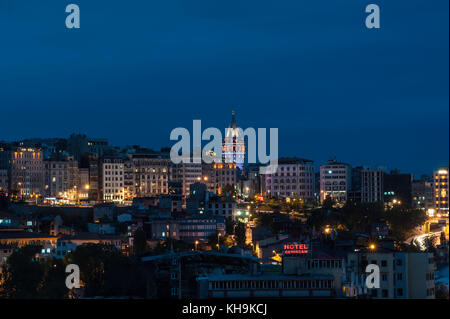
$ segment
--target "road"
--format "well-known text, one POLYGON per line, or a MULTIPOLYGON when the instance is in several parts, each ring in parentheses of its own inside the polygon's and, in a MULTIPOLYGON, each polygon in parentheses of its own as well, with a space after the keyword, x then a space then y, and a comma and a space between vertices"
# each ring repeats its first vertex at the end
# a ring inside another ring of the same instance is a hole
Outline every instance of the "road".
POLYGON ((428 238, 438 236, 440 236, 441 232, 433 232, 431 233, 419 235, 413 238, 413 244, 423 251, 426 250, 425 240, 428 236, 428 238))

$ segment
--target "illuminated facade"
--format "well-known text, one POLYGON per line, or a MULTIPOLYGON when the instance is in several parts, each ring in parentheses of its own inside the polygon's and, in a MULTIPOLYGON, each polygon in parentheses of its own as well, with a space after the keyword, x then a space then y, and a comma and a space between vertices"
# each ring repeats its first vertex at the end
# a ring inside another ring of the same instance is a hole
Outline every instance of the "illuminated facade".
POLYGON ((101 173, 102 187, 103 201, 108 202, 118 202, 120 203, 124 201, 124 163, 123 159, 117 158, 103 158, 101 165, 101 173))
POLYGON ((298 197, 304 200, 311 200, 314 196, 314 166, 313 161, 305 159, 291 158, 279 158, 277 170, 274 174, 265 174, 263 178, 265 178, 265 196, 272 197, 279 197, 288 198, 298 197))
POLYGON ((162 194, 168 194, 168 181, 169 179, 171 162, 169 157, 162 154, 146 152, 148 153, 140 153, 132 154, 131 157, 135 171, 134 179, 135 185, 135 195, 138 197, 154 196, 162 194))
POLYGON ((434 275, 435 269, 433 253, 395 252, 380 249, 375 251, 366 251, 350 252, 347 256, 347 260, 345 282, 343 287, 343 291, 346 297, 357 297, 351 290, 356 286, 349 283, 356 278, 360 278, 366 276, 365 269, 365 265, 370 264, 377 264, 380 268, 380 287, 377 289, 364 289, 366 294, 372 299, 435 299, 435 277, 434 275))
POLYGON ((362 170, 361 173, 362 178, 361 179, 361 201, 369 203, 382 202, 383 200, 383 187, 384 171, 380 170, 362 170))
POLYGON ((330 198, 335 201, 339 203, 345 203, 348 197, 348 193, 351 185, 351 166, 348 164, 340 163, 335 160, 331 160, 326 164, 320 166, 320 201, 323 202, 326 198, 330 198))
POLYGON ((11 149, 2 151, 3 155, 1 156, 7 159, 6 168, 8 172, 9 186, 12 195, 19 198, 36 200, 42 196, 44 192, 44 167, 42 150, 39 148, 13 147, 11 149))
POLYGON ((66 160, 48 160, 44 161, 45 173, 45 196, 50 197, 57 197, 62 198, 62 197, 75 200, 78 199, 78 181, 79 177, 78 166, 78 162, 73 160, 73 157, 66 160))
POLYGON ((433 181, 434 185, 433 190, 434 188, 435 209, 436 213, 447 214, 448 216, 449 210, 449 174, 448 167, 443 167, 438 170, 434 172, 434 176, 433 181))
POLYGON ((7 170, 5 169, 0 169, 0 192, 8 192, 8 177, 7 170))
POLYGON ((226 131, 226 135, 224 141, 222 149, 223 157, 225 163, 234 163, 242 170, 244 164, 245 156, 245 142, 242 130, 237 127, 235 116, 235 112, 233 109, 232 114, 232 119, 229 127, 226 131))
POLYGON ((234 189, 236 184, 237 176, 236 178, 237 163, 217 163, 209 164, 203 163, 203 181, 207 186, 207 190, 216 194, 220 195, 224 193, 224 189, 226 192, 226 188, 230 188, 234 189))
POLYGON ((130 159, 128 159, 124 161, 124 200, 128 202, 132 202, 132 199, 136 196, 135 187, 135 169, 133 161, 130 159))

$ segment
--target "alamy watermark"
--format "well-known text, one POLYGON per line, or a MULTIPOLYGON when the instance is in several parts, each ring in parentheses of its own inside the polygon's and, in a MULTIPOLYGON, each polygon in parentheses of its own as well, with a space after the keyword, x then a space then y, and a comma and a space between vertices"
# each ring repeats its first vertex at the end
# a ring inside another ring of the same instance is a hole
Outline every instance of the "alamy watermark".
POLYGON ((173 129, 170 134, 170 140, 178 141, 172 147, 170 153, 170 157, 173 163, 177 164, 182 163, 220 163, 224 162, 227 163, 234 162, 238 164, 244 164, 244 155, 247 155, 248 163, 252 164, 257 163, 270 165, 260 167, 260 174, 272 174, 276 172, 278 165, 278 128, 270 128, 269 133, 270 151, 267 155, 267 132, 266 128, 248 128, 244 130, 238 127, 225 129, 225 138, 223 138, 221 131, 213 127, 209 127, 202 131, 201 120, 193 120, 192 143, 192 150, 191 147, 191 134, 188 129, 181 127, 173 129), (245 151, 241 150, 235 150, 234 146, 244 146, 245 137, 247 140, 247 147, 245 151), (202 147, 202 141, 209 141, 207 144, 202 147), (229 144, 233 148, 229 151, 226 149, 229 144), (242 156, 235 156, 236 152, 242 156))
POLYGON ((365 283, 367 288, 370 289, 376 289, 380 288, 380 269, 378 265, 374 264, 370 264, 366 266, 365 272, 370 274, 366 277, 365 283))
POLYGON ((68 289, 79 288, 80 288, 80 269, 78 265, 76 264, 70 264, 66 266, 65 272, 69 274, 66 278, 65 283, 65 284, 68 289))
MULTIPOLYGON (((76 4, 68 4, 65 9, 65 12, 69 14, 66 17, 65 24, 68 29, 80 29, 80 7, 76 4)), ((365 24, 367 28, 371 29, 375 28, 376 29, 380 29, 380 7, 376 4, 370 4, 365 7, 365 12, 370 14, 365 18, 365 24)))

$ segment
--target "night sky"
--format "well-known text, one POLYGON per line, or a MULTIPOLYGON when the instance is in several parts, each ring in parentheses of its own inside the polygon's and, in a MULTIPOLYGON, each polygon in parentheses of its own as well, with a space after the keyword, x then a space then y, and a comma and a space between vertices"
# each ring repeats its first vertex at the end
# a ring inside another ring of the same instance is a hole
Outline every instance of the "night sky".
POLYGON ((334 156, 353 165, 383 165, 419 175, 449 163, 449 83, 448 0, 398 0, 392 1, 370 0, 146 0, 118 1, 96 0, 0 0, 0 140, 14 140, 33 137, 67 137, 73 132, 108 138, 112 144, 125 145, 138 144, 156 149, 174 144, 169 139, 170 131, 176 127, 192 128, 192 119, 201 119, 204 127, 214 126, 223 129, 229 124, 233 106, 240 127, 279 127, 279 154, 313 159, 318 166, 334 156), (81 29, 71 30, 65 28, 65 6, 71 3, 79 4, 81 11, 81 29), (365 5, 377 3, 381 9, 381 29, 366 29, 365 24, 365 5))

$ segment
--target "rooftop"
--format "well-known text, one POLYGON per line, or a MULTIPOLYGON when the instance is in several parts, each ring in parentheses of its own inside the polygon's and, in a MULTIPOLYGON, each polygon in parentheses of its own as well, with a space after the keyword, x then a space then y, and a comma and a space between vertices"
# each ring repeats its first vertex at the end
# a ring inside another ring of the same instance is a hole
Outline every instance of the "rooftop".
POLYGON ((140 260, 144 262, 150 261, 154 261, 160 259, 171 258, 176 257, 183 258, 181 257, 200 256, 206 256, 221 257, 232 258, 245 259, 251 261, 257 262, 260 260, 256 257, 250 256, 245 256, 234 254, 223 253, 214 251, 190 251, 188 252, 180 252, 174 253, 174 252, 158 255, 144 257, 140 260))
POLYGON ((24 231, 22 232, 0 232, 0 240, 5 239, 34 239, 32 238, 41 239, 43 238, 48 239, 57 239, 58 237, 45 234, 41 233, 29 232, 24 231))
POLYGON ((121 237, 116 235, 110 235, 94 233, 86 232, 82 232, 84 233, 79 233, 72 236, 68 235, 60 238, 62 240, 110 240, 121 239, 121 237))
POLYGON ((305 276, 299 275, 301 276, 285 275, 259 275, 251 276, 253 275, 233 274, 222 274, 220 275, 210 275, 199 277, 198 276, 197 280, 219 280, 217 281, 224 280, 296 280, 309 279, 307 280, 316 279, 323 279, 334 280, 334 275, 309 275, 305 276))

